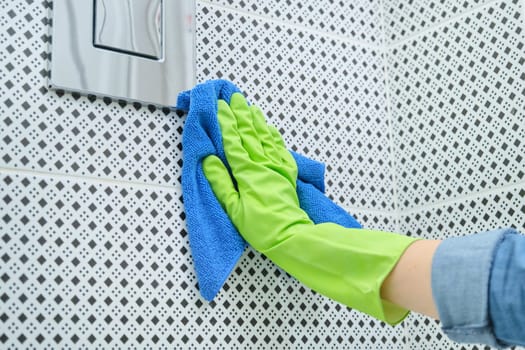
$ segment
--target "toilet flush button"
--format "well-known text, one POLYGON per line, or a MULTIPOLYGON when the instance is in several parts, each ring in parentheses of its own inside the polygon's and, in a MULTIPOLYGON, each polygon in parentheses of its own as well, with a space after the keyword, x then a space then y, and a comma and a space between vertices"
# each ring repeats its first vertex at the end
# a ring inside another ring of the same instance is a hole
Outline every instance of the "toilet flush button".
POLYGON ((95 0, 93 28, 93 43, 95 47, 151 59, 159 60, 163 58, 163 0, 95 0))
POLYGON ((106 96, 162 106, 175 106, 179 92, 193 87, 195 83, 195 61, 194 57, 195 41, 193 25, 188 25, 188 19, 195 18, 195 0, 53 0, 53 19, 51 47, 50 76, 49 83, 52 88, 106 96))

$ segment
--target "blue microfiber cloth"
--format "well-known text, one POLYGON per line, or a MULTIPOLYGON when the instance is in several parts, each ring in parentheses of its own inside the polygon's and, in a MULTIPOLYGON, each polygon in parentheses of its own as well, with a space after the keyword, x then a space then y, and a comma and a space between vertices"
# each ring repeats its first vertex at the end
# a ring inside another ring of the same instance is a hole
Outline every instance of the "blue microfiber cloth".
MULTIPOLYGON (((233 83, 223 80, 211 80, 196 86, 191 90, 179 94, 176 109, 188 112, 182 135, 183 158, 182 175, 182 190, 190 245, 201 295, 207 300, 211 301, 221 288, 245 249, 247 244, 235 228, 217 200, 202 170, 202 161, 207 155, 215 154, 227 165, 217 118, 218 100, 222 99, 229 103, 232 94, 240 91, 233 83)), ((297 192, 301 207, 315 223, 332 222, 351 228, 362 228, 354 218, 324 195, 324 164, 307 158, 291 151, 298 167, 297 192)))

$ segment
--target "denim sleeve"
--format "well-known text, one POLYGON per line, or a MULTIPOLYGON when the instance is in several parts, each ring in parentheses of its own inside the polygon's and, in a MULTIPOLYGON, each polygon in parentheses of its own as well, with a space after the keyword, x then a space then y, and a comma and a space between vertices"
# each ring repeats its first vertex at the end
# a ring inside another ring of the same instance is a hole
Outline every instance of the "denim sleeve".
POLYGON ((516 233, 513 229, 499 229, 477 234, 460 237, 448 238, 441 243, 434 256, 432 264, 432 288, 434 300, 436 304, 444 333, 452 340, 464 343, 480 343, 499 348, 509 345, 499 340, 495 333, 489 309, 489 287, 491 275, 491 269, 494 262, 495 253, 506 235, 516 233))
POLYGON ((510 345, 525 345, 525 236, 516 234, 504 235, 503 239, 496 252, 491 273, 489 300, 489 309, 496 337, 500 342, 510 345))

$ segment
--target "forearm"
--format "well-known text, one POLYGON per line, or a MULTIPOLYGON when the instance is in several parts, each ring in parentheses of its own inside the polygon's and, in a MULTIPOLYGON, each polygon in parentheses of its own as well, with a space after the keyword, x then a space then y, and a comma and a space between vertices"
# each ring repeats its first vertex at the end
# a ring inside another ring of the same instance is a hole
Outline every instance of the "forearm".
POLYGON ((425 240, 416 241, 409 246, 385 280, 381 289, 381 297, 402 307, 440 320, 444 333, 453 340, 463 343, 481 343, 500 348, 512 345, 525 345, 525 312, 525 302, 523 298, 525 287, 525 237, 512 229, 498 229, 492 231, 458 237, 452 237, 443 241, 425 240))
POLYGON ((420 240, 414 242, 409 246, 401 257, 392 271, 384 281, 381 288, 381 296, 382 298, 407 309, 438 319, 439 318, 435 302, 432 296, 431 280, 432 264, 432 260, 441 240, 420 240))

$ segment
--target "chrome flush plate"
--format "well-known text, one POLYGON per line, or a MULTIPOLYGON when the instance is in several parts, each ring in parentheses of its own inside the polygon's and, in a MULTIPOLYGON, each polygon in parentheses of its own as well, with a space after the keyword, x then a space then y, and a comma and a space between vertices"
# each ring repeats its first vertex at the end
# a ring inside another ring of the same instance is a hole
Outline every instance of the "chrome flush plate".
POLYGON ((50 84, 52 88, 106 96, 114 98, 142 102, 162 106, 174 106, 179 92, 191 88, 195 84, 194 69, 194 17, 195 5, 194 0, 54 0, 53 5, 52 54, 50 84))

